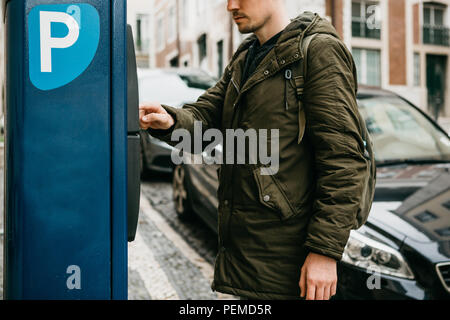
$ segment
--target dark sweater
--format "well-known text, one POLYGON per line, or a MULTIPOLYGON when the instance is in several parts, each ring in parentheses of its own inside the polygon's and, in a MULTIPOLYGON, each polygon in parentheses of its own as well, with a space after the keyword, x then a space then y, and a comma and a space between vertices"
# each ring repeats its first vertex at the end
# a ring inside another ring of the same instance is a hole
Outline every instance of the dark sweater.
POLYGON ((273 48, 276 44, 283 31, 282 31, 277 34, 271 38, 262 45, 261 46, 257 38, 250 47, 247 54, 246 59, 244 70, 242 75, 241 88, 248 79, 254 72, 258 66, 265 57, 273 48))

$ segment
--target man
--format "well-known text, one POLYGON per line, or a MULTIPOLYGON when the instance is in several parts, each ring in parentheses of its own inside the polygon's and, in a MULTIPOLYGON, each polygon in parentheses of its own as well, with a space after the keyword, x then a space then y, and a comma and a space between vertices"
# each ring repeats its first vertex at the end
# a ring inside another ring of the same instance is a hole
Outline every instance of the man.
POLYGON ((336 294, 337 276, 337 262, 341 258, 361 200, 367 162, 364 157, 357 112, 356 96, 357 86, 355 66, 351 55, 329 22, 307 11, 292 21, 288 19, 283 0, 228 0, 228 7, 241 33, 253 33, 238 49, 217 85, 210 89, 195 103, 186 105, 180 109, 153 103, 140 106, 140 126, 152 135, 175 146, 170 138, 174 130, 182 128, 194 133, 194 121, 202 121, 202 128, 232 129, 279 129, 279 170, 273 176, 260 174, 261 165, 224 163, 219 170, 219 252, 216 259, 213 290, 253 299, 297 299, 304 296, 308 300, 328 299, 336 294), (301 39, 314 34, 307 55, 307 73, 304 78, 296 73, 303 54, 301 48, 301 39), (304 84, 304 93, 300 102, 297 88, 304 84), (299 112, 303 107, 306 123, 299 112))

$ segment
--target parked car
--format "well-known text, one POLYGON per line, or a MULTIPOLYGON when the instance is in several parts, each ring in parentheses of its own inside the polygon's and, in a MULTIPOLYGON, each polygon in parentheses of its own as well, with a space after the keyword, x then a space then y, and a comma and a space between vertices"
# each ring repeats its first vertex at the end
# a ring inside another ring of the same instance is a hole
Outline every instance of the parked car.
MULTIPOLYGON (((368 222, 357 231, 352 231, 342 259, 338 265, 339 284, 337 298, 346 299, 450 299, 450 138, 442 128, 418 108, 395 94, 377 89, 362 87, 358 95, 359 106, 373 140, 378 171, 375 199, 368 222)), ((176 211, 181 218, 188 218, 198 215, 213 231, 217 232, 217 190, 218 186, 217 165, 180 165, 175 168, 173 179, 173 192, 176 211)), ((220 146, 215 152, 221 152, 220 146)))
POLYGON ((441 126, 449 135, 450 137, 450 118, 439 118, 438 121, 441 126))
MULTIPOLYGON (((173 68, 169 69, 142 69, 138 70, 140 101, 156 102, 180 108, 187 103, 195 102, 202 93, 207 89, 215 85, 218 80, 201 70, 185 68, 173 68)), ((147 133, 141 135, 141 173, 142 175, 148 170, 170 173, 174 166, 171 160, 171 153, 173 148, 167 144, 153 137, 147 133)))

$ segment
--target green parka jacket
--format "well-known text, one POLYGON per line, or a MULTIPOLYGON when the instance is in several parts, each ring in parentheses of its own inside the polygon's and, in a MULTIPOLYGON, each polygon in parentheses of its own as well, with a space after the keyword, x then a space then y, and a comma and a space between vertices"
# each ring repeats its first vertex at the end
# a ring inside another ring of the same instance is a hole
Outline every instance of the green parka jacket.
POLYGON ((150 134, 174 146, 179 141, 171 141, 171 134, 174 129, 184 128, 194 135, 194 121, 202 121, 203 130, 218 128, 225 134, 225 129, 279 129, 279 170, 273 175, 260 175, 261 164, 222 164, 219 170, 218 210, 219 250, 215 263, 213 290, 256 299, 298 299, 300 294, 299 285, 300 271, 307 254, 311 251, 340 260, 356 217, 359 203, 362 197, 366 170, 368 163, 364 156, 364 144, 360 132, 356 99, 357 85, 355 64, 350 53, 328 21, 306 11, 291 22, 283 32, 274 48, 267 55, 245 84, 240 84, 247 51, 256 36, 250 36, 238 49, 219 82, 200 97, 196 103, 186 105, 181 109, 163 106, 175 119, 175 125, 169 130, 147 130, 150 134), (294 73, 290 82, 286 81, 285 70, 294 67, 303 57, 301 42, 305 36, 318 33, 310 43, 307 59, 307 72, 305 80, 294 73), (305 81, 303 104, 297 98, 295 87, 305 81), (301 121, 299 109, 304 108, 307 122, 301 121))

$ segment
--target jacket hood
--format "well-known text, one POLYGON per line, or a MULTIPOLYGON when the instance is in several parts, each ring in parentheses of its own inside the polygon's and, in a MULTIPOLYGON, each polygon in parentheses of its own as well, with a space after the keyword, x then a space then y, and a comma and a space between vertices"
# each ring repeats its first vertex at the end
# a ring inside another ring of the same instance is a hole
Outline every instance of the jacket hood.
POLYGON ((339 37, 335 29, 331 23, 327 20, 312 12, 306 11, 295 18, 291 20, 291 22, 285 29, 282 35, 279 40, 279 43, 282 43, 287 40, 293 37, 297 37, 304 33, 304 37, 317 33, 329 34, 339 39, 339 37))

